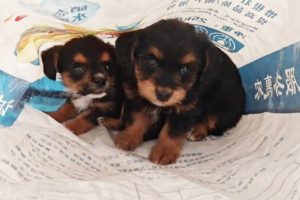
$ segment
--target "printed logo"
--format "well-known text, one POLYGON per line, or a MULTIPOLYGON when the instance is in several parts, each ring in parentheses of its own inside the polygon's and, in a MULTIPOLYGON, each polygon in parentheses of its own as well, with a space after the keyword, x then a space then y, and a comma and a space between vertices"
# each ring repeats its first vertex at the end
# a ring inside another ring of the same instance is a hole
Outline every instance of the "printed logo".
POLYGON ((234 38, 230 36, 215 29, 210 28, 205 26, 199 25, 194 25, 195 29, 200 32, 204 33, 218 46, 232 53, 235 53, 241 50, 244 46, 241 42, 234 38))
POLYGON ((20 3, 22 6, 35 12, 42 15, 51 16, 62 21, 67 22, 73 24, 78 24, 82 23, 86 21, 90 18, 99 10, 100 6, 100 5, 94 2, 90 2, 85 0, 70 0, 66 1, 56 0, 46 0, 42 1, 22 0, 20 3))

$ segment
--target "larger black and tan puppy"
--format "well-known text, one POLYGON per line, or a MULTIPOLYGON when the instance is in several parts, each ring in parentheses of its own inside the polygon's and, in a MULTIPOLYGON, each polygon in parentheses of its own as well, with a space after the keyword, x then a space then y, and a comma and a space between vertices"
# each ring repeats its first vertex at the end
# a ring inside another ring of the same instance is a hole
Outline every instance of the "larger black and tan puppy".
POLYGON ((122 90, 116 62, 115 53, 113 46, 105 42, 94 36, 91 35, 79 38, 75 38, 60 46, 55 46, 41 53, 44 67, 44 72, 46 76, 55 81, 57 73, 61 74, 63 84, 66 86, 69 96, 67 103, 57 111, 48 114, 59 122, 63 122, 65 126, 75 134, 81 134, 98 125, 97 118, 100 117, 119 118, 122 105, 122 90))
POLYGON ((244 111, 245 97, 238 70, 229 57, 212 44, 204 34, 196 32, 192 25, 176 20, 162 20, 146 28, 120 36, 116 42, 117 58, 124 71, 124 86, 126 97, 124 108, 123 119, 125 127, 115 138, 115 144, 120 148, 126 150, 133 150, 142 143, 144 134, 154 127, 158 127, 163 120, 163 125, 159 130, 159 138, 157 144, 151 149, 150 160, 155 163, 162 164, 169 164, 175 162, 180 155, 183 141, 187 136, 190 140, 200 140, 210 134, 215 135, 220 135, 228 129, 236 125, 244 111))

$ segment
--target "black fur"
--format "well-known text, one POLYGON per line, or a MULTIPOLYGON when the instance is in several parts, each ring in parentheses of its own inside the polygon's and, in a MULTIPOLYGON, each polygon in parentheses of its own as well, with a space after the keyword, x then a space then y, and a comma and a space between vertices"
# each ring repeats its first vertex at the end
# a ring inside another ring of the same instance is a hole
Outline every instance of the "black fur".
POLYGON ((123 120, 129 123, 132 121, 132 113, 147 109, 149 112, 154 109, 159 109, 161 114, 161 120, 170 124, 170 136, 172 137, 185 134, 191 130, 195 124, 200 122, 211 115, 216 116, 217 120, 216 127, 207 134, 220 136, 226 130, 235 126, 239 120, 244 111, 245 101, 245 96, 238 70, 229 57, 210 42, 206 35, 196 32, 192 25, 176 20, 162 20, 146 28, 132 32, 126 33, 118 38, 116 42, 116 51, 118 63, 122 66, 123 74, 123 80, 126 85, 135 95, 133 98, 127 96, 125 102, 123 120), (176 111, 176 105, 160 106, 154 104, 146 98, 140 95, 137 84, 137 78, 135 72, 135 65, 140 65, 142 73, 142 80, 146 80, 152 77, 155 81, 155 85, 174 89, 181 86, 186 92, 186 96, 179 104, 184 107, 192 102, 196 102, 196 104, 192 109, 181 112, 176 111), (152 46, 156 47, 163 55, 163 59, 157 59, 158 66, 153 70, 161 70, 160 75, 153 78, 153 72, 147 67, 152 61, 147 51, 152 46), (174 81, 174 77, 179 76, 180 70, 186 70, 179 59, 190 51, 195 54, 196 60, 188 66, 189 70, 187 75, 180 77, 180 83, 174 81))
POLYGON ((93 98, 85 110, 78 110, 78 115, 84 112, 89 113, 83 117, 90 123, 96 125, 98 124, 97 119, 99 117, 118 118, 122 109, 123 95, 120 80, 120 70, 119 70, 116 62, 115 53, 113 46, 91 35, 70 40, 65 45, 53 47, 43 52, 42 53, 42 59, 44 67, 44 72, 47 77, 53 80, 56 80, 56 74, 58 73, 62 74, 63 82, 69 91, 70 96, 69 101, 73 102, 77 99, 92 94, 96 95, 105 92, 107 95, 101 98, 93 98), (86 62, 78 62, 73 59, 77 54, 81 54, 86 62), (107 102, 111 105, 109 109, 103 109, 96 105, 99 104, 106 104, 107 102), (105 61, 101 61, 101 56, 105 51, 109 56, 109 60, 105 61), (79 84, 76 89, 69 87, 73 84, 79 84), (68 82, 63 78, 68 76, 68 82), (102 73, 101 77, 95 76, 102 73), (84 83, 81 80, 86 79, 84 83))

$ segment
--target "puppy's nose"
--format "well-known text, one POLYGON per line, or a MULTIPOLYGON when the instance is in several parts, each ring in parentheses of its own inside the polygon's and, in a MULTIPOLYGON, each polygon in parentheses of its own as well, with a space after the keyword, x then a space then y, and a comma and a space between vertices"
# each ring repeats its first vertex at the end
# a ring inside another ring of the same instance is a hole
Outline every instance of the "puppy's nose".
POLYGON ((101 87, 105 86, 106 82, 106 79, 104 78, 99 78, 95 79, 95 84, 96 82, 97 86, 101 87))
POLYGON ((165 101, 169 100, 170 96, 171 98, 172 93, 171 91, 167 91, 161 90, 163 91, 156 90, 156 95, 157 99, 161 101, 165 101))

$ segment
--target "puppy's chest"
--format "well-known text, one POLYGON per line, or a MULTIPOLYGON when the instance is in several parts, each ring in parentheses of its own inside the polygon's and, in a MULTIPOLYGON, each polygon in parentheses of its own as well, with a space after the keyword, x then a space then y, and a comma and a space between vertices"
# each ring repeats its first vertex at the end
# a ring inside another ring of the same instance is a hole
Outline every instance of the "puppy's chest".
POLYGON ((100 93, 102 94, 97 94, 79 95, 77 94, 72 96, 70 99, 73 104, 78 112, 82 112, 92 107, 94 107, 94 101, 102 98, 107 95, 105 94, 107 93, 100 93))
POLYGON ((160 119, 160 110, 158 109, 153 109, 153 110, 149 112, 150 116, 151 116, 153 121, 156 122, 160 119))
POLYGON ((159 121, 164 118, 164 116, 165 112, 162 109, 158 108, 151 108, 153 109, 146 108, 145 112, 150 116, 154 124, 155 123, 159 121))

